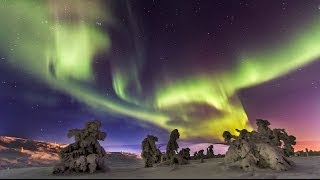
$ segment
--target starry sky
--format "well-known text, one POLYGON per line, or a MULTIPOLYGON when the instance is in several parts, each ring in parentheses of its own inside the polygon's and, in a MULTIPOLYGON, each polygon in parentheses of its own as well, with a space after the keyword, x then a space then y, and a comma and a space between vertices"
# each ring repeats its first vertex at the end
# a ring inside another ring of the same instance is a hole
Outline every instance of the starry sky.
POLYGON ((176 0, 144 0, 128 1, 120 0, 98 1, 84 1, 32 0, 28 1, 0 0, 0 135, 13 136, 65 143, 72 142, 66 137, 67 129, 80 128, 90 119, 100 119, 103 125, 102 130, 107 132, 107 138, 104 145, 112 150, 133 151, 133 147, 140 148, 140 143, 147 134, 159 136, 159 144, 166 143, 170 132, 175 128, 179 129, 182 142, 191 144, 221 142, 224 129, 236 134, 235 128, 255 130, 255 119, 260 118, 270 120, 272 127, 284 128, 306 147, 320 147, 314 145, 320 142, 319 126, 320 106, 320 1, 316 0, 176 0))

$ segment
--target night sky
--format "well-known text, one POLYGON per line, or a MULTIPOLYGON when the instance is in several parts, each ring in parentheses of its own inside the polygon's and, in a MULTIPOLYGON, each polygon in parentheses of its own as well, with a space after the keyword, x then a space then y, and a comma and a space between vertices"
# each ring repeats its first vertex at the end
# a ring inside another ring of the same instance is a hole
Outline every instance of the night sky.
POLYGON ((234 133, 236 128, 252 130, 256 128, 254 119, 261 118, 269 120, 272 127, 284 128, 301 142, 310 142, 309 145, 320 142, 319 120, 320 114, 320 1, 313 0, 188 0, 84 1, 39 0, 33 1, 0 0, 0 135, 14 136, 33 139, 67 143, 72 141, 65 136, 70 128, 81 128, 87 120, 100 119, 107 136, 104 145, 131 152, 130 146, 139 145, 147 134, 158 135, 160 144, 167 142, 169 134, 175 128, 179 129, 181 141, 188 143, 206 143, 221 142, 224 129, 234 133))

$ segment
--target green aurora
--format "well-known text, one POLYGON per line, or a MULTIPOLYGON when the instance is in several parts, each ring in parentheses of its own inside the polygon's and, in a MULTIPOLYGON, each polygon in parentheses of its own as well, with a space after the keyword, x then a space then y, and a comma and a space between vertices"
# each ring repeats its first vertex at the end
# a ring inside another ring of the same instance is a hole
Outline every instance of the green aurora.
MULTIPOLYGON (((139 78, 139 71, 142 67, 142 63, 137 63, 133 60, 128 60, 126 66, 121 67, 115 63, 107 71, 111 71, 113 76, 113 82, 112 86, 118 98, 106 98, 89 86, 95 81, 92 63, 95 56, 102 52, 107 52, 113 47, 109 35, 95 24, 96 18, 109 25, 113 23, 113 18, 111 14, 111 9, 102 8, 101 1, 78 1, 72 5, 71 15, 67 16, 60 9, 72 1, 33 1, 3 1, 0 5, 0 21, 2 25, 0 35, 1 52, 9 52, 8 57, 9 66, 16 68, 41 80, 53 88, 63 91, 92 107, 110 113, 132 117, 140 121, 148 122, 168 130, 178 128, 184 138, 192 138, 196 137, 221 139, 221 135, 225 129, 234 134, 238 133, 234 129, 252 129, 245 111, 237 95, 239 90, 260 84, 279 77, 316 60, 320 55, 320 19, 315 19, 314 23, 291 37, 288 42, 284 42, 268 49, 258 50, 239 55, 235 66, 223 72, 212 72, 190 77, 186 76, 175 81, 159 82, 150 96, 142 99, 136 98, 145 96, 139 78), (135 96, 129 93, 128 86, 135 84, 135 96), (83 9, 89 4, 92 12, 88 12, 83 9), (209 109, 213 113, 202 113, 202 109, 209 109)), ((143 62, 142 55, 137 57, 137 62, 143 62)))

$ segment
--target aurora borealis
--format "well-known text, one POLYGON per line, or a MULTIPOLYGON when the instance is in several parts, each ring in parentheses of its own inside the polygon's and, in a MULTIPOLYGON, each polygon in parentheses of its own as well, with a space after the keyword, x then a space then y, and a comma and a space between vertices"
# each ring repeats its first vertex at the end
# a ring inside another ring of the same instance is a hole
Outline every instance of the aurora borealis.
MULTIPOLYGON (((36 0, 31 1, 0 0, 0 20, 1 24, 0 35, 1 80, 3 87, 2 106, 8 109, 6 97, 18 95, 14 102, 22 108, 31 102, 42 102, 35 104, 43 108, 37 108, 38 119, 21 114, 22 120, 14 121, 28 124, 36 121, 39 127, 58 129, 54 118, 61 122, 68 121, 59 131, 65 131, 66 127, 71 127, 73 123, 79 125, 89 116, 98 118, 110 129, 118 132, 113 135, 107 133, 113 143, 124 143, 126 136, 132 136, 131 140, 138 144, 140 139, 148 133, 159 133, 165 137, 173 129, 178 128, 182 139, 189 141, 218 141, 222 139, 221 134, 226 130, 236 134, 235 128, 253 130, 254 115, 273 114, 267 111, 255 114, 250 107, 262 107, 255 112, 262 112, 265 106, 272 105, 271 99, 257 104, 258 94, 285 92, 281 90, 277 91, 271 84, 275 81, 284 81, 280 78, 288 76, 302 77, 307 82, 311 81, 313 87, 320 83, 308 79, 306 75, 296 75, 298 70, 314 65, 319 67, 320 47, 320 17, 315 1, 302 2, 288 1, 265 1, 260 4, 254 1, 186 1, 188 3, 164 1, 80 1, 36 0), (6 89, 10 80, 14 82, 21 82, 21 89, 12 91, 6 89), (115 135, 122 132, 120 126, 124 126, 122 139, 117 139, 115 135), (252 88, 267 87, 263 90, 252 93, 252 88), (48 112, 54 117, 43 119, 48 112), (73 105, 66 103, 71 97, 73 105), (296 14, 302 10, 309 13, 296 14), (76 120, 84 113, 82 120, 76 120), (245 101, 243 94, 250 99, 245 101), (285 28, 285 33, 278 30, 285 28), (271 13, 267 9, 275 9, 271 13)), ((16 134, 10 119, 19 117, 12 115, 20 107, 15 106, 1 114, 8 127, 3 132, 16 134)), ((290 108, 283 108, 283 112, 306 112, 299 106, 291 103, 290 108)), ((295 123, 279 121, 279 124, 291 125, 290 130, 294 129, 309 117, 306 113, 305 119, 295 123)), ((297 90, 301 85, 300 81, 289 87, 297 90)), ((35 133, 27 133, 23 136, 40 137, 35 133)), ((277 119, 269 119, 272 123, 277 125, 277 119)), ((310 94, 307 89, 298 92, 310 94)), ((297 132, 302 139, 306 139, 301 133, 297 132)), ((55 136, 52 129, 50 137, 55 136)), ((310 140, 320 140, 314 137, 310 140)))

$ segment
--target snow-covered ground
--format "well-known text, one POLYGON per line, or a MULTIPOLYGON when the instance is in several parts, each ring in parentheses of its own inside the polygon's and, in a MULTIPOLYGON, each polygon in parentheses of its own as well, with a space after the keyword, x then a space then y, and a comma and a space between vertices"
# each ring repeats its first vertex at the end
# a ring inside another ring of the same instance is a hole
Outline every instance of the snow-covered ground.
POLYGON ((232 169, 226 168, 223 164, 223 158, 219 158, 207 160, 203 163, 198 160, 191 161, 191 163, 187 165, 179 166, 175 168, 171 166, 163 167, 143 168, 143 161, 138 158, 135 162, 131 162, 130 165, 121 167, 122 165, 127 164, 125 160, 116 162, 110 164, 110 171, 105 173, 87 174, 79 174, 59 176, 51 175, 52 167, 43 167, 23 168, 4 170, 0 170, 0 178, 41 178, 45 179, 52 178, 56 179, 61 178, 105 178, 109 179, 116 178, 128 178, 132 179, 141 178, 247 178, 252 179, 261 178, 265 179, 266 178, 274 179, 279 178, 320 178, 320 157, 292 157, 291 159, 296 163, 296 167, 284 172, 278 172, 267 169, 251 172, 245 172, 239 169, 232 169))

